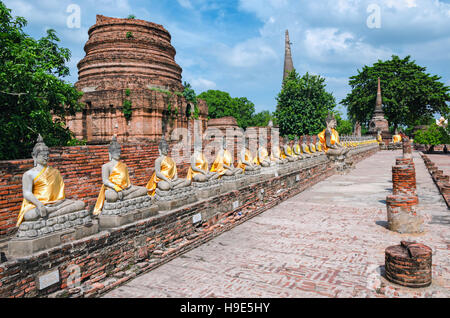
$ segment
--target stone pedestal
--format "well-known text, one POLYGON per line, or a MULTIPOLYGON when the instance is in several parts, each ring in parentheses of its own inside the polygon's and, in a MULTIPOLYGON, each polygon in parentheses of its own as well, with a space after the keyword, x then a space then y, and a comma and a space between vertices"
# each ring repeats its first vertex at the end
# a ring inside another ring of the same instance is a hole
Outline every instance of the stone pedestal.
POLYGON ((128 224, 157 215, 158 213, 158 207, 155 203, 150 206, 123 214, 113 215, 99 215, 99 224, 101 229, 107 229, 119 227, 128 224))
POLYGON ((215 179, 217 180, 213 180, 206 182, 193 182, 192 185, 195 190, 196 190, 196 194, 198 199, 205 199, 222 194, 223 186, 222 188, 223 182, 221 179, 215 179))
POLYGON ((174 189, 169 191, 161 191, 160 189, 156 189, 155 199, 160 211, 166 211, 176 209, 183 206, 196 202, 198 200, 197 197, 196 192, 193 186, 190 186, 178 189, 174 189))
POLYGON ((432 249, 425 245, 414 242, 406 242, 402 241, 400 245, 388 247, 385 251, 385 268, 386 278, 392 282, 404 286, 414 288, 423 288, 431 285, 432 281, 432 249))
POLYGON ((417 209, 418 201, 418 197, 416 196, 391 195, 386 197, 387 212, 388 226, 389 230, 394 231, 400 233, 419 233, 423 232, 423 217, 418 213, 417 209))
POLYGON ((416 183, 415 170, 413 165, 397 165, 392 167, 392 171, 393 193, 394 195, 398 195, 415 196, 416 194, 416 183))
POLYGON ((42 235, 35 238, 24 238, 16 237, 9 241, 8 246, 8 258, 16 258, 29 256, 37 252, 48 249, 89 236, 96 234, 99 230, 99 225, 97 220, 93 220, 89 223, 84 225, 80 225, 65 229, 56 231, 46 235, 42 235))

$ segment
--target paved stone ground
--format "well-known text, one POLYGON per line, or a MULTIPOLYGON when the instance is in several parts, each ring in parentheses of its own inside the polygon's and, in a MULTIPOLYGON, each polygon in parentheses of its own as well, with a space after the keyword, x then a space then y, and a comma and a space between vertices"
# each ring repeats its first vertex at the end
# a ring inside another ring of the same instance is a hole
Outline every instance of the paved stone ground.
POLYGON ((437 167, 441 170, 443 170, 443 174, 445 175, 449 175, 450 177, 450 153, 448 154, 427 154, 431 161, 435 163, 437 167))
POLYGON ((401 155, 401 151, 382 151, 357 165, 355 170, 345 176, 335 175, 226 233, 166 264, 108 293, 105 297, 258 297, 450 297, 450 213, 418 154, 413 154, 416 166, 420 207, 426 218, 426 233, 419 235, 403 235, 387 230, 385 198, 392 191, 391 166, 395 164, 395 158, 401 155), (383 278, 384 264, 384 251, 386 247, 399 244, 403 239, 412 239, 424 243, 433 249, 433 283, 429 288, 411 289, 391 284, 383 278))

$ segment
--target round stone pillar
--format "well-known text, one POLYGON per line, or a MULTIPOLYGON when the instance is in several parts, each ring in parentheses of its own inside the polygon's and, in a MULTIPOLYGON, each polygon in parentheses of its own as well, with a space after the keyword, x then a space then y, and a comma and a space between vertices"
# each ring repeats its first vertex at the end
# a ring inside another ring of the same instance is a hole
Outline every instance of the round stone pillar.
POLYGON ((432 249, 425 245, 419 243, 402 241, 400 245, 388 247, 385 251, 385 267, 386 277, 389 281, 407 287, 416 288, 426 287, 432 284, 432 249))
POLYGON ((388 228, 392 231, 403 233, 419 233, 423 232, 423 217, 419 214, 417 210, 417 206, 419 201, 417 196, 398 195, 391 195, 386 198, 387 213, 388 223, 388 228))

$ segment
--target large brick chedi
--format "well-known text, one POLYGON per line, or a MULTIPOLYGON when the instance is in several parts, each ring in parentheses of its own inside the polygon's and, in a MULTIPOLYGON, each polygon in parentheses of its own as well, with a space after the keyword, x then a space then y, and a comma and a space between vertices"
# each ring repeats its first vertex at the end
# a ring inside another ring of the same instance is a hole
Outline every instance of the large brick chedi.
MULTIPOLYGON (((167 131, 182 127, 187 128, 189 120, 194 112, 194 106, 188 103, 182 95, 183 87, 181 80, 182 69, 175 61, 176 50, 171 44, 171 35, 163 26, 142 20, 113 18, 97 15, 96 24, 89 29, 89 39, 85 46, 86 56, 78 63, 79 77, 76 87, 84 93, 81 101, 85 104, 85 109, 74 117, 69 118, 68 125, 79 139, 85 139, 90 143, 108 143, 113 135, 117 134, 119 141, 135 142, 139 141, 158 140, 162 134, 162 119, 167 123, 167 131), (131 103, 131 118, 124 117, 123 105, 131 103)), ((207 121, 207 105, 201 100, 199 105, 200 120, 207 121)))

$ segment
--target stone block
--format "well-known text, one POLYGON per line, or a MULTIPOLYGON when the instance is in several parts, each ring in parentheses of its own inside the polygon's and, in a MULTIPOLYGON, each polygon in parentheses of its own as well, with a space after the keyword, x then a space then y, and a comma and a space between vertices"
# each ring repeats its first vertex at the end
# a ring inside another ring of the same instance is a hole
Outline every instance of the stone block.
POLYGON ((94 220, 88 225, 76 226, 76 227, 69 229, 34 238, 26 238, 26 239, 17 237, 10 240, 8 244, 8 257, 17 258, 29 256, 37 252, 55 247, 65 243, 81 239, 88 236, 98 233, 99 228, 98 221, 94 220))
POLYGON ((155 216, 158 214, 158 205, 154 204, 152 206, 143 208, 139 210, 131 211, 127 213, 123 214, 115 215, 99 215, 99 224, 101 229, 109 229, 118 227, 135 222, 141 220, 155 216))

